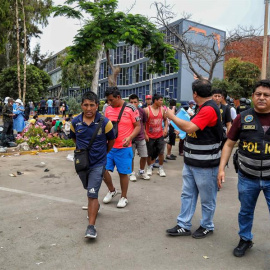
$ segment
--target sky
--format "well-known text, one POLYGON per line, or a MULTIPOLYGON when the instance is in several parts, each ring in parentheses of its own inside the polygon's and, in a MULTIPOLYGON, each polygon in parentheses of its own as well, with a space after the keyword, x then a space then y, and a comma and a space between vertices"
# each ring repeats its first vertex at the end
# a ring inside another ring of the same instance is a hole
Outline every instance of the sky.
MULTIPOLYGON (((173 10, 176 15, 175 20, 183 18, 183 13, 187 13, 192 15, 190 20, 210 26, 221 30, 228 31, 235 29, 238 25, 247 27, 251 26, 262 29, 264 24, 264 8, 265 10, 264 0, 166 0, 166 3, 172 6, 173 10)), ((50 17, 48 26, 42 29, 43 33, 39 39, 32 39, 31 44, 31 49, 36 45, 34 44, 40 43, 42 53, 49 52, 56 53, 68 46, 72 45, 73 38, 76 34, 78 29, 82 28, 82 24, 79 20, 67 19, 64 17, 50 17)), ((125 12, 130 9, 132 3, 136 3, 130 12, 134 14, 141 14, 150 17, 155 17, 156 13, 155 7, 152 4, 156 1, 154 0, 119 0, 119 10, 125 12)), ((54 5, 60 5, 64 3, 64 0, 54 0, 54 5)), ((156 0, 157 2, 163 1, 165 0, 156 0)))

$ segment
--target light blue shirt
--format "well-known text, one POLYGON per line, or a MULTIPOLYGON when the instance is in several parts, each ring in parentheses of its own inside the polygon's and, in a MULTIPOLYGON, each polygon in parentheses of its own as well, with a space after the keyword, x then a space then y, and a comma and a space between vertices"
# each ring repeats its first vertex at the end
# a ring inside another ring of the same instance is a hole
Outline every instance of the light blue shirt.
POLYGON ((53 100, 49 99, 47 102, 48 107, 53 107, 53 100))

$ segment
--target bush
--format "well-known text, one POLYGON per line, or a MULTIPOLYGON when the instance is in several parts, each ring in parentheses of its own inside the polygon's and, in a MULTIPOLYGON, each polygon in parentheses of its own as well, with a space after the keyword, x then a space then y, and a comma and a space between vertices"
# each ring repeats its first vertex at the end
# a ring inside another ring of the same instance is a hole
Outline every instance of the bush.
POLYGON ((81 112, 81 106, 79 102, 74 98, 70 98, 67 103, 68 107, 69 107, 67 113, 70 114, 77 114, 81 112))
POLYGON ((45 128, 46 127, 39 123, 34 126, 29 126, 29 127, 25 129, 25 133, 21 136, 22 135, 18 135, 16 139, 16 143, 19 144, 24 142, 28 142, 27 143, 31 149, 41 150, 52 149, 54 144, 57 147, 72 147, 76 146, 72 139, 64 140, 66 139, 61 139, 60 137, 56 137, 51 134, 44 131, 45 128))

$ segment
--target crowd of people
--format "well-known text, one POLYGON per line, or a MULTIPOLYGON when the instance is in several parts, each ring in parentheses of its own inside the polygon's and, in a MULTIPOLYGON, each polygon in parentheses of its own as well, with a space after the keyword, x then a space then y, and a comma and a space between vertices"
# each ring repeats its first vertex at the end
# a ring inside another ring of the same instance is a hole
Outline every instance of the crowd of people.
POLYGON ((1 137, 0 144, 1 147, 12 147, 16 146, 15 139, 16 134, 23 135, 29 128, 29 126, 34 126, 39 123, 43 126, 46 126, 45 130, 53 136, 59 137, 63 139, 70 139, 70 125, 73 118, 73 114, 69 114, 66 118, 67 106, 64 101, 61 106, 61 100, 55 99, 56 101, 58 100, 61 107, 64 107, 62 115, 62 121, 58 115, 53 118, 48 116, 45 119, 39 118, 39 114, 44 112, 50 114, 54 114, 58 111, 57 107, 50 107, 54 104, 50 97, 46 102, 45 108, 42 107, 45 100, 46 99, 42 98, 39 104, 35 104, 30 100, 25 106, 20 99, 13 100, 15 99, 6 96, 3 106, 2 110, 3 120, 3 129, 1 133, 1 137), (30 115, 32 117, 30 120, 30 115))
POLYGON ((253 90, 252 99, 254 108, 248 108, 237 115, 234 107, 224 91, 213 89, 210 81, 197 79, 192 85, 192 91, 193 99, 185 109, 190 116, 190 121, 179 118, 175 106, 175 102, 171 102, 169 107, 163 106, 163 96, 156 94, 154 96, 146 95, 146 104, 139 108, 139 98, 134 94, 130 95, 128 104, 123 100, 117 87, 108 87, 106 92, 107 104, 103 117, 98 111, 98 100, 96 94, 91 91, 83 95, 81 106, 83 113, 73 119, 70 128, 70 134, 78 149, 86 149, 88 144, 94 133, 98 123, 104 118, 103 125, 89 151, 89 169, 87 189, 89 223, 85 234, 85 238, 97 238, 95 223, 99 208, 98 193, 103 179, 109 191, 104 198, 103 203, 110 203, 117 194, 121 194, 117 204, 117 208, 125 208, 128 203, 127 197, 129 180, 136 181, 137 177, 146 180, 150 179, 156 159, 158 160, 158 173, 160 177, 167 177, 163 166, 165 145, 164 138, 168 137, 167 142, 167 160, 175 159, 171 153, 171 149, 178 133, 174 125, 186 133, 186 138, 179 141, 179 154, 184 157, 184 165, 182 175, 181 209, 177 219, 177 224, 166 231, 169 236, 191 236, 196 239, 204 238, 214 233, 214 215, 216 207, 217 190, 221 188, 225 178, 224 170, 235 144, 239 140, 239 153, 234 164, 238 164, 239 176, 238 192, 241 206, 239 214, 239 231, 240 241, 232 253, 237 257, 244 256, 247 249, 251 248, 253 244, 251 233, 256 202, 260 192, 263 190, 270 212, 270 173, 269 169, 270 151, 270 81, 266 80, 259 81, 253 90), (198 196, 200 196, 202 216, 199 227, 195 232, 191 233, 192 219, 196 208, 198 196), (119 175, 121 191, 116 190, 111 175, 116 166, 119 175), (140 157, 138 174, 134 173, 134 156, 137 152, 140 157))

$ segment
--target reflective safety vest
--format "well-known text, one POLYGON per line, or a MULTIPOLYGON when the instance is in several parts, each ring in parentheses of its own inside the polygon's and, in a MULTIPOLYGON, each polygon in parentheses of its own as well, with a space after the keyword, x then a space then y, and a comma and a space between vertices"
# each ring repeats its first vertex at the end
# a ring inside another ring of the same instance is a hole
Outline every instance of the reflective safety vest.
POLYGON ((262 126, 254 109, 250 109, 241 113, 241 127, 238 158, 239 170, 245 175, 250 178, 259 178, 265 180, 270 180, 270 127, 265 134, 262 126))
POLYGON ((200 130, 200 129, 193 133, 187 135, 184 144, 184 160, 185 164, 192 166, 204 168, 209 168, 218 166, 220 162, 221 153, 222 133, 222 126, 219 108, 213 100, 209 100, 202 105, 191 119, 197 115, 203 107, 208 106, 213 107, 218 117, 216 125, 212 127, 205 127, 204 130, 200 130))

